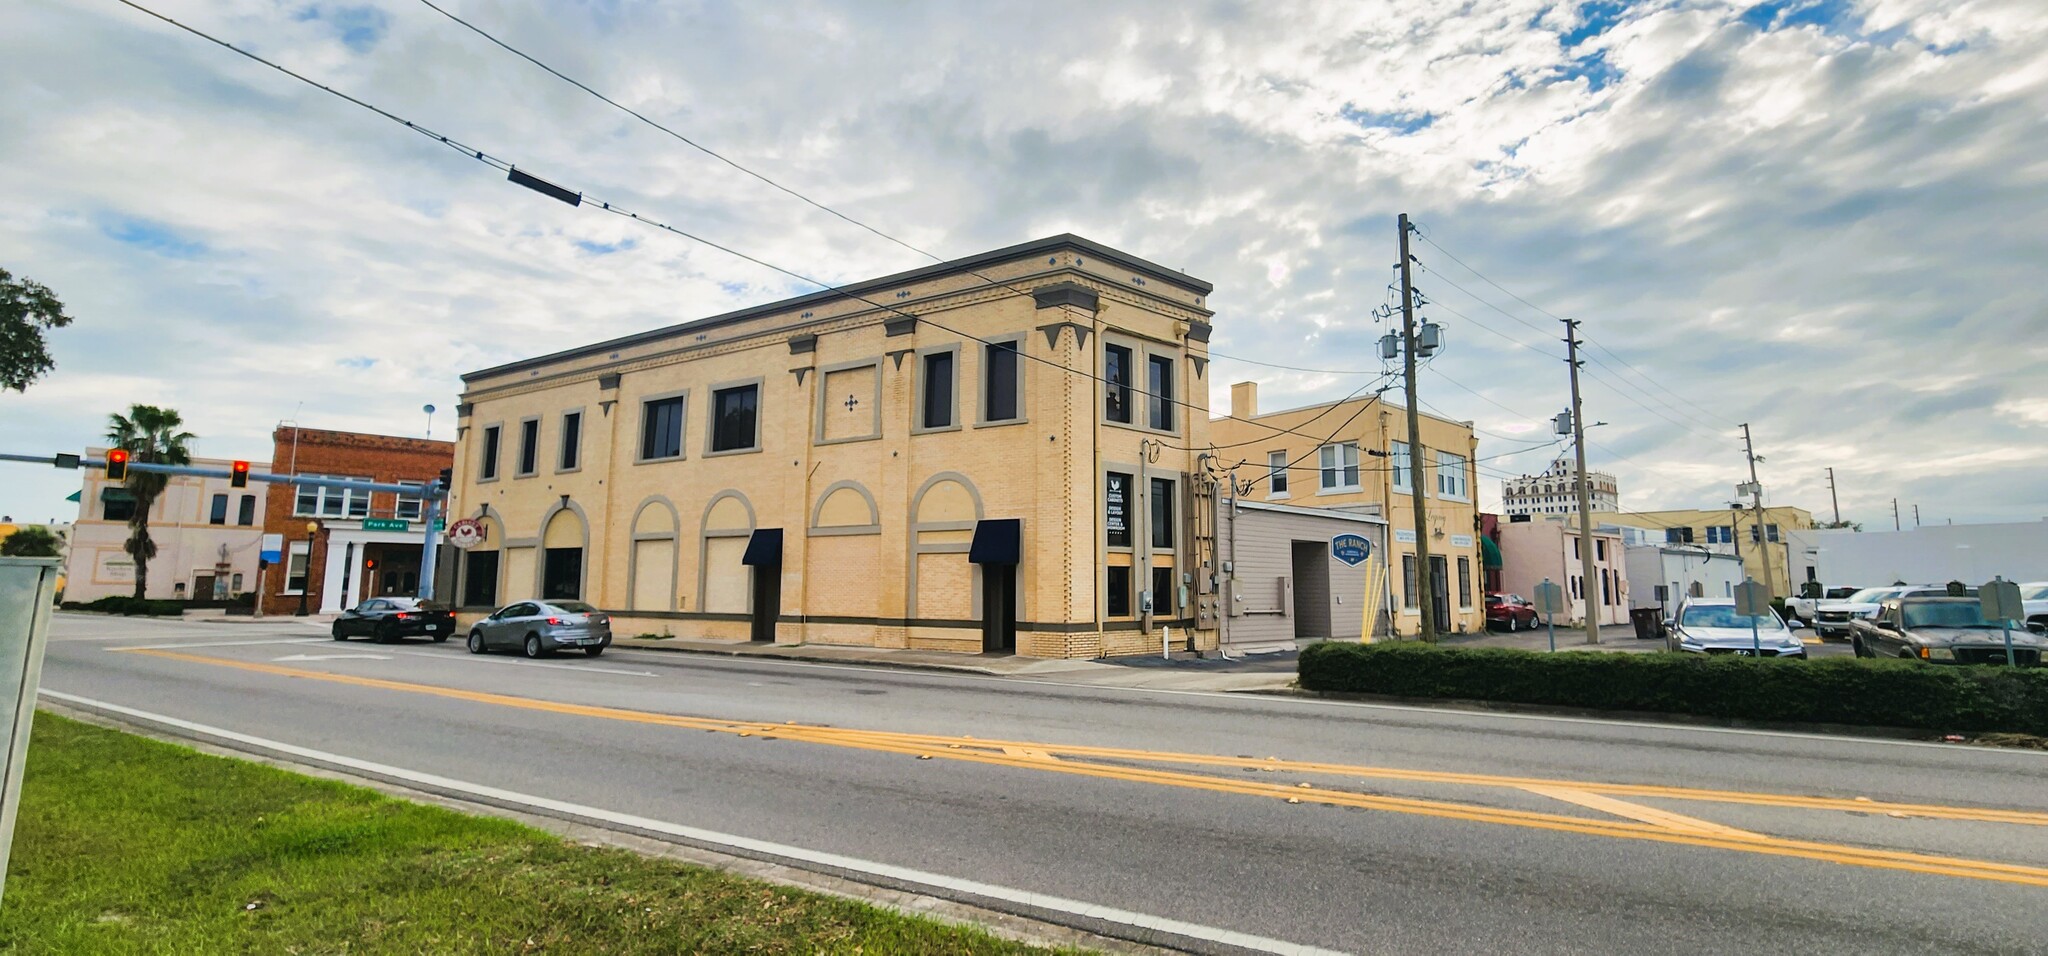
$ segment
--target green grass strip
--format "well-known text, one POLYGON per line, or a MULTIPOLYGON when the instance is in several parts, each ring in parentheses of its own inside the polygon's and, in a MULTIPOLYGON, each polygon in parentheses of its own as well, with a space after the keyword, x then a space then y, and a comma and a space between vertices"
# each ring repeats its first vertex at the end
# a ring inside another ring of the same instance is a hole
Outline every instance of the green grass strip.
POLYGON ((580 846, 511 821, 467 815, 43 714, 36 721, 0 920, 0 951, 16 953, 164 954, 549 953, 911 953, 978 954, 1045 952, 978 931, 621 850, 580 846))

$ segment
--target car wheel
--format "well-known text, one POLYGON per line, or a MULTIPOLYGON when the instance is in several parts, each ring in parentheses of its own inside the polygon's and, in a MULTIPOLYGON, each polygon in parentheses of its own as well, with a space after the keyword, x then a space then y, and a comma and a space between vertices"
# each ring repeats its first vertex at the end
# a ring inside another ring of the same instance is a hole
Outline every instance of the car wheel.
POLYGON ((340 641, 346 641, 347 637, 339 622, 337 622, 331 626, 331 635, 333 640, 340 641))
POLYGON ((470 654, 481 654, 485 652, 485 646, 481 632, 473 630, 468 634, 466 646, 470 654))
POLYGON ((1869 658, 1873 656, 1864 645, 1860 637, 1852 636, 1850 641, 1853 655, 1858 658, 1869 658))
POLYGON ((526 637, 523 648, 525 656, 530 659, 537 659, 543 656, 544 649, 540 636, 531 634, 526 637))
POLYGON ((374 643, 383 644, 390 643, 395 640, 391 626, 387 623, 380 623, 373 630, 372 638, 374 643))
POLYGON ((605 650, 605 646, 601 645, 583 648, 586 656, 594 658, 602 655, 605 650))

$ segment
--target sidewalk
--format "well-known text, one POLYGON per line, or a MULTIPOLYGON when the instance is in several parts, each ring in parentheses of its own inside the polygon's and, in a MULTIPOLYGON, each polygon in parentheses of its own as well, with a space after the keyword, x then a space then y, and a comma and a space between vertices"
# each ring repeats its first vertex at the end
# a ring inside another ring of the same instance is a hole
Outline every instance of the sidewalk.
POLYGON ((1291 654, 1267 656, 1251 660, 1123 658, 1094 660, 1043 659, 993 654, 969 655, 939 651, 819 644, 764 644, 677 637, 660 639, 614 637, 615 648, 946 671, 1024 680, 1117 687, 1224 692, 1243 692, 1282 689, 1291 685, 1295 675, 1291 654))

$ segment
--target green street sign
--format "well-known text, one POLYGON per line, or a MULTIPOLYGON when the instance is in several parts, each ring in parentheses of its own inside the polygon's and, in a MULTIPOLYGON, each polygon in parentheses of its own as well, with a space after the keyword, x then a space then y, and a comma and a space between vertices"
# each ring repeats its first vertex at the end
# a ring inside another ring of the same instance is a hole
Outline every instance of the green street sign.
POLYGON ((366 531, 386 531, 405 532, 410 530, 410 521, 403 519, 379 518, 365 518, 361 528, 366 531))
POLYGON ((436 532, 445 532, 446 528, 446 521, 445 517, 436 517, 433 523, 433 530, 436 532))

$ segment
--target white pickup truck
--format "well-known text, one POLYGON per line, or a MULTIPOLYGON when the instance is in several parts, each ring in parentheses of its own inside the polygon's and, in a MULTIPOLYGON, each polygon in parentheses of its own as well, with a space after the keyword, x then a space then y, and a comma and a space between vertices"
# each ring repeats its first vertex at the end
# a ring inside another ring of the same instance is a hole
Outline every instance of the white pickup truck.
POLYGON ((1816 622, 1818 605, 1843 601, 1862 589, 1850 587, 1828 588, 1822 597, 1795 597, 1786 601, 1787 616, 1807 623, 1809 626, 1816 622))
POLYGON ((2020 585, 2026 623, 2048 625, 2048 582, 2034 582, 2020 585))

